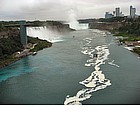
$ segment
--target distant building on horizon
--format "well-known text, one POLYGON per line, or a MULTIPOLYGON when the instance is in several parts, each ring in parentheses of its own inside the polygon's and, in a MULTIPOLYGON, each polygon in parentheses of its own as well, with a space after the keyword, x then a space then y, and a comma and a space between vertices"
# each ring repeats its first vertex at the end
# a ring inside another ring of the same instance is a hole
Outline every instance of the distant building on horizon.
POLYGON ((108 12, 106 12, 105 15, 105 19, 108 19, 114 17, 112 13, 108 12))
POLYGON ((120 16, 120 8, 115 8, 115 12, 117 18, 118 17, 120 16))
MULTIPOLYGON (((115 8, 115 11, 112 12, 114 13, 107 12, 105 13, 105 17, 106 19, 114 17, 124 17, 125 15, 121 12, 120 7, 115 8)), ((130 9, 130 15, 127 16, 127 18, 137 18, 140 16, 136 14, 136 8, 134 8, 131 4, 130 9)))
POLYGON ((130 18, 135 18, 136 16, 136 8, 133 8, 133 6, 130 6, 130 18))
POLYGON ((117 8, 115 8, 115 13, 116 17, 124 17, 124 14, 121 12, 119 7, 117 8))

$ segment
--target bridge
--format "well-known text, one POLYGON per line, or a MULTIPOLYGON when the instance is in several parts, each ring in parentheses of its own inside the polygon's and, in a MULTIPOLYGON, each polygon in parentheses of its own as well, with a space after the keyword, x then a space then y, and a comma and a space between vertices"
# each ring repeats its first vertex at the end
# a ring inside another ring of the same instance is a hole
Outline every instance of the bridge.
POLYGON ((28 40, 27 42, 27 36, 26 25, 26 21, 24 20, 20 21, 19 20, 20 28, 20 32, 21 44, 23 45, 27 45, 28 40))
POLYGON ((26 46, 28 42, 27 38, 27 34, 26 27, 29 26, 33 26, 31 24, 27 24, 26 21, 27 20, 22 20, 18 22, 20 23, 19 24, 7 25, 4 27, 19 27, 20 29, 20 34, 21 44, 24 46, 26 46))

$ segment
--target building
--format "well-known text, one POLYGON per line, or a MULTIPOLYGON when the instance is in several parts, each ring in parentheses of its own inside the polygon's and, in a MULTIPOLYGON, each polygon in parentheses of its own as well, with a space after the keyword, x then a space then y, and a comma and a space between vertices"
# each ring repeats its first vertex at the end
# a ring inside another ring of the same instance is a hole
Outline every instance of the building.
POLYGON ((124 14, 121 12, 119 16, 122 17, 124 17, 124 14))
POLYGON ((114 17, 124 17, 124 14, 121 12, 119 7, 114 9, 116 10, 112 12, 114 13, 106 12, 105 14, 105 18, 108 19, 114 17))
POLYGON ((105 18, 108 19, 114 17, 112 13, 106 12, 105 14, 105 18))
POLYGON ((117 12, 113 11, 113 15, 115 18, 115 13, 117 12))
POLYGON ((130 6, 130 18, 135 18, 136 14, 136 8, 133 8, 133 6, 130 6))
POLYGON ((124 17, 124 14, 121 12, 119 7, 114 9, 116 10, 114 12, 113 10, 113 14, 117 17, 124 17))
POLYGON ((115 9, 116 17, 120 17, 120 8, 117 8, 115 9))

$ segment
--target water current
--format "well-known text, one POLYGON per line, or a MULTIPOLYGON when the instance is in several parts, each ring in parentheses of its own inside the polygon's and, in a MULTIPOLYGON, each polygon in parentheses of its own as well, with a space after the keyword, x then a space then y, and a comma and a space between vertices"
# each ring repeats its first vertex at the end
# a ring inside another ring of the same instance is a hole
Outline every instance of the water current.
MULTIPOLYGON (((86 29, 88 30, 80 30, 68 33, 60 36, 56 33, 52 41, 54 42, 51 48, 48 48, 38 52, 37 56, 29 56, 18 61, 5 68, 0 69, 0 104, 55 104, 53 105, 62 104, 81 104, 85 105, 90 104, 140 104, 140 77, 139 73, 140 69, 140 60, 137 56, 126 49, 122 46, 118 46, 116 38, 108 32, 97 30, 86 29)), ((33 29, 29 29, 30 33, 37 29, 31 28, 33 29)), ((39 35, 42 28, 37 30, 39 35)))

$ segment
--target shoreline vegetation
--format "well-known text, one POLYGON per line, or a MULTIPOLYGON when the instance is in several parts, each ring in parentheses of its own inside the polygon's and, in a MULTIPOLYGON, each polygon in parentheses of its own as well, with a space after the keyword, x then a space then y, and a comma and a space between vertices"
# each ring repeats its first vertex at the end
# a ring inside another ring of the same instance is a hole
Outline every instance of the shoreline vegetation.
POLYGON ((30 55, 34 55, 34 53, 44 49, 44 48, 48 48, 52 46, 52 43, 45 40, 42 40, 38 38, 28 37, 28 43, 27 45, 23 47, 20 43, 20 37, 18 36, 16 37, 9 38, 5 38, 5 39, 0 41, 0 68, 3 68, 23 58, 30 55), (12 43, 11 44, 11 39, 14 42, 12 43))
MULTIPOLYGON (((18 25, 18 21, 0 21, 0 68, 3 68, 23 58, 24 57, 31 55, 34 55, 39 51, 45 48, 48 48, 52 46, 52 43, 46 40, 43 40, 38 38, 30 37, 28 35, 28 44, 25 46, 22 45, 20 41, 20 33, 18 27, 9 27, 9 25, 18 25)), ((51 29, 60 32, 65 32, 74 31, 68 27, 70 26, 66 24, 64 24, 60 23, 62 22, 54 21, 37 21, 29 22, 28 20, 27 24, 32 27, 46 26, 51 29)))
POLYGON ((119 40, 118 43, 120 45, 124 45, 130 49, 130 51, 131 51, 139 55, 140 57, 140 17, 136 18, 119 17, 112 17, 114 18, 105 19, 101 19, 93 21, 95 22, 89 23, 89 27, 92 29, 95 29, 106 30, 110 32, 115 36, 117 36, 118 40, 119 40))

